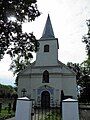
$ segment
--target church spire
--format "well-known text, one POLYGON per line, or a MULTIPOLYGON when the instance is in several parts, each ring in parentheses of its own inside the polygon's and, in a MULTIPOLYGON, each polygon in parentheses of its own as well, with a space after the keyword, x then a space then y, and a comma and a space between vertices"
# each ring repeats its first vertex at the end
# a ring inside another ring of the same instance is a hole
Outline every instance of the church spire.
POLYGON ((41 39, 44 38, 55 38, 52 26, 49 14, 48 15, 47 20, 45 25, 41 39))

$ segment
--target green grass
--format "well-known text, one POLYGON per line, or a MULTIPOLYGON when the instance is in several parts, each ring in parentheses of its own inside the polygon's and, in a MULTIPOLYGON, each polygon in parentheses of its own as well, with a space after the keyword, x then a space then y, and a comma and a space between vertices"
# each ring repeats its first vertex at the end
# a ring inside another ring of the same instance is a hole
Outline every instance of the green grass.
POLYGON ((60 117, 60 115, 56 113, 51 114, 53 113, 49 114, 43 119, 46 120, 61 120, 60 117))
POLYGON ((0 120, 3 119, 1 120, 5 120, 5 119, 13 117, 15 115, 13 111, 11 110, 12 111, 8 111, 8 109, 2 109, 0 115, 0 120))
POLYGON ((48 113, 43 117, 45 118, 40 118, 40 120, 62 120, 60 114, 59 114, 55 112, 51 113, 53 112, 49 113, 48 113))

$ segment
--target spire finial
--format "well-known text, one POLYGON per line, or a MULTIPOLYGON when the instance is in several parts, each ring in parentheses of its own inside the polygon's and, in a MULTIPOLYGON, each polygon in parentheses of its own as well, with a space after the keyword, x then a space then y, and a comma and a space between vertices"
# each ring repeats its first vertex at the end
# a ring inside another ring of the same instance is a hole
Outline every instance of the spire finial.
POLYGON ((52 26, 49 14, 48 15, 45 26, 43 32, 41 39, 42 38, 55 38, 52 26))

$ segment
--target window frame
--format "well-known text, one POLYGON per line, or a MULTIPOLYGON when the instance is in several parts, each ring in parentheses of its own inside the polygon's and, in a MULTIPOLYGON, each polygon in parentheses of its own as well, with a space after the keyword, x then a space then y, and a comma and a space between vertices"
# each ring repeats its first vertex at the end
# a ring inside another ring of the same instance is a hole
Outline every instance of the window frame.
POLYGON ((47 44, 45 45, 44 46, 44 52, 49 52, 49 45, 47 44))
POLYGON ((49 73, 46 69, 43 73, 43 76, 42 83, 49 83, 49 73))

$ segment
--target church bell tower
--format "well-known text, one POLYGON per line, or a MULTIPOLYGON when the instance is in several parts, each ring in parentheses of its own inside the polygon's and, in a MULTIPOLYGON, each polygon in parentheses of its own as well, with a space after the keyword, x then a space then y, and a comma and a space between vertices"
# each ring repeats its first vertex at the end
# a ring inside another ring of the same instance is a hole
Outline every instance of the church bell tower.
POLYGON ((49 15, 48 15, 45 26, 43 32, 42 36, 38 41, 40 45, 39 44, 39 49, 36 54, 36 66, 54 66, 58 64, 58 48, 59 50, 58 40, 59 39, 55 38, 51 22, 50 17, 49 15))

